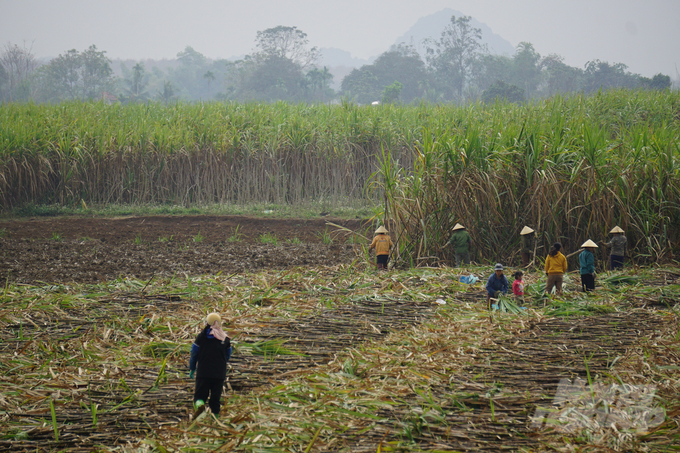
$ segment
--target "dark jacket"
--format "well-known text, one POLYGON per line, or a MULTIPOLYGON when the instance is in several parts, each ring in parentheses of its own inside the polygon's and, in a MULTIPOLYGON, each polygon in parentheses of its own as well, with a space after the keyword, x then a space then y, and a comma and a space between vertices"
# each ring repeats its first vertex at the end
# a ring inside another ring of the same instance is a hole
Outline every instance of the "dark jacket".
POLYGON ((585 250, 579 254, 580 275, 591 274, 595 272, 594 261, 595 263, 594 256, 589 250, 585 250))
POLYGON ((453 233, 448 243, 452 245, 454 250, 454 253, 458 254, 462 254, 469 253, 469 248, 471 241, 469 233, 465 230, 458 230, 453 233))
POLYGON ((487 291, 490 296, 494 295, 495 291, 500 291, 505 294, 508 290, 509 286, 509 283, 504 273, 500 279, 499 279, 494 271, 489 278, 487 282, 486 287, 487 291))
POLYGON ((197 370, 196 378, 213 378, 222 379, 226 378, 227 364, 231 354, 231 349, 230 340, 228 337, 222 342, 209 333, 211 328, 208 324, 197 337, 191 349, 190 370, 197 370))

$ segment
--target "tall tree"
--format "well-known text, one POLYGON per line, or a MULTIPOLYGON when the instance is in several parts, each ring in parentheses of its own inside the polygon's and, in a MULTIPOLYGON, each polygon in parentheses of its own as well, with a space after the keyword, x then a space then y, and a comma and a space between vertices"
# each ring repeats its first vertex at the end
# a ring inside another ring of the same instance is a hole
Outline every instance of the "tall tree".
POLYGON ((323 69, 314 68, 309 71, 306 75, 311 91, 311 100, 320 100, 321 102, 325 102, 326 98, 331 96, 333 90, 330 88, 330 84, 334 76, 330 72, 324 65, 323 69))
POLYGON ((308 48, 308 43, 307 35, 296 27, 279 26, 257 32, 256 41, 256 45, 259 50, 259 54, 265 59, 272 57, 286 58, 298 65, 304 71, 309 69, 315 65, 319 55, 316 47, 308 48))
POLYGON ((513 59, 513 63, 515 71, 515 77, 514 84, 523 88, 524 94, 529 98, 533 96, 536 91, 541 79, 541 69, 540 64, 541 56, 534 48, 532 44, 527 42, 520 42, 516 49, 516 52, 513 59))
POLYGON ((88 49, 82 52, 80 56, 81 60, 81 71, 83 97, 87 99, 93 99, 100 98, 103 92, 109 89, 112 81, 113 73, 110 65, 110 61, 105 55, 106 51, 98 51, 95 45, 91 45, 88 49))
POLYGON ((360 71, 353 71, 343 79, 341 86, 345 95, 357 96, 357 102, 366 103, 381 99, 383 91, 386 87, 393 85, 396 80, 401 84, 399 97, 405 104, 423 96, 422 82, 430 83, 430 77, 427 72, 423 61, 412 46, 399 45, 382 54, 370 65, 363 65, 360 71))
POLYGON ((658 73, 651 79, 644 77, 640 77, 640 81, 643 87, 662 91, 670 88, 672 84, 670 76, 658 73))
POLYGON ((171 81, 166 80, 163 85, 163 90, 159 91, 157 96, 160 101, 166 104, 170 102, 175 99, 175 93, 173 85, 171 81))
POLYGON ((580 90, 583 76, 583 72, 580 68, 576 68, 566 65, 563 61, 563 57, 555 54, 551 54, 543 58, 540 65, 545 73, 547 95, 550 96, 559 93, 566 93, 580 90))
POLYGON ((37 79, 39 83, 38 100, 53 101, 59 100, 90 99, 100 99, 105 91, 111 90, 114 81, 110 61, 103 51, 97 51, 96 46, 93 45, 81 53, 74 49, 68 51, 51 60, 48 64, 41 67, 37 72, 37 79))
POLYGON ((125 80, 127 85, 128 85, 124 98, 127 102, 139 102, 148 100, 149 96, 148 92, 146 90, 147 81, 145 77, 145 66, 141 63, 137 63, 132 69, 132 73, 130 78, 125 80))
POLYGON ((475 65, 483 54, 487 53, 487 46, 481 42, 482 36, 481 30, 470 25, 471 16, 462 16, 458 18, 452 16, 450 22, 442 32, 439 40, 430 39, 426 40, 426 59, 441 85, 448 88, 452 97, 462 98, 464 88, 470 77, 475 65))
POLYGON ((8 43, 0 55, 0 65, 3 67, 5 76, 4 90, 1 94, 3 99, 10 101, 27 101, 31 96, 30 79, 33 73, 38 68, 38 63, 32 53, 32 48, 25 45, 22 47, 8 43))
POLYGON ((208 97, 212 97, 211 88, 211 83, 216 79, 215 75, 213 71, 208 70, 203 76, 203 78, 207 80, 208 90, 208 97))
POLYGON ((299 65, 295 64, 290 58, 273 55, 258 61, 255 65, 251 67, 248 75, 243 84, 242 88, 254 98, 269 101, 283 100, 292 101, 296 101, 303 100, 303 87, 305 83, 305 78, 299 65))
POLYGON ((377 77, 374 73, 374 68, 370 65, 365 65, 360 68, 353 69, 348 75, 343 78, 341 85, 341 90, 343 95, 359 103, 368 104, 380 99, 382 88, 377 77))
POLYGON ((639 82, 639 77, 632 74, 626 71, 627 65, 622 63, 618 63, 611 65, 609 63, 598 60, 586 62, 585 69, 585 88, 586 92, 594 92, 602 89, 604 90, 617 87, 624 88, 632 88, 638 86, 639 82))

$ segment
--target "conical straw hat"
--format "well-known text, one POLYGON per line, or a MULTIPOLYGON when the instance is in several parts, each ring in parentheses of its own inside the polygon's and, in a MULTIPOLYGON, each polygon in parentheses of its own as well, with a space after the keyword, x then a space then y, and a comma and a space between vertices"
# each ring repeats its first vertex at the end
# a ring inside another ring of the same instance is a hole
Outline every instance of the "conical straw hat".
POLYGON ((610 232, 610 234, 617 233, 624 233, 624 230, 619 227, 620 226, 615 226, 610 232))
POLYGON ((599 248, 595 242, 589 239, 580 246, 583 248, 590 247, 595 248, 599 248))
POLYGON ((221 322, 221 316, 217 313, 213 312, 209 314, 208 314, 206 318, 206 321, 208 325, 213 325, 216 321, 221 322))
POLYGON ((375 232, 375 234, 384 233, 388 233, 388 231, 385 227, 381 225, 375 232))
POLYGON ((455 231, 461 229, 465 229, 465 227, 459 223, 455 223, 457 224, 454 226, 452 231, 455 231))
POLYGON ((527 226, 524 226, 520 233, 520 235, 526 235, 532 233, 533 233, 536 231, 531 228, 527 226))

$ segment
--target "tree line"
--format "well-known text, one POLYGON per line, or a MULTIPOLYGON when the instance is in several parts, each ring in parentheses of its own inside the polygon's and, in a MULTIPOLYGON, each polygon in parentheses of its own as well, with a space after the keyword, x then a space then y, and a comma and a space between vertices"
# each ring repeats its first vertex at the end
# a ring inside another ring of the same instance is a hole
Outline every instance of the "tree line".
POLYGON ((558 93, 589 93, 611 88, 638 88, 663 90, 671 87, 670 77, 661 73, 649 78, 629 72, 625 64, 594 60, 579 68, 567 65, 559 55, 541 56, 528 41, 519 43, 513 56, 492 55, 483 43, 481 30, 471 26, 469 16, 453 17, 438 38, 424 41, 426 53, 422 56, 413 46, 402 44, 394 46, 382 54, 372 63, 355 69, 342 79, 338 93, 330 87, 334 77, 328 67, 319 67, 319 50, 310 46, 306 34, 296 27, 279 26, 257 32, 254 52, 237 61, 211 60, 187 45, 165 69, 138 62, 130 67, 121 62, 118 75, 114 75, 112 61, 94 45, 82 51, 71 49, 47 62, 40 62, 26 45, 7 44, 0 55, 0 102, 58 102, 68 100, 98 100, 126 103, 153 101, 167 102, 205 100, 319 102, 343 99, 359 103, 462 103, 480 100, 489 103, 499 98, 515 102, 548 97, 558 93))

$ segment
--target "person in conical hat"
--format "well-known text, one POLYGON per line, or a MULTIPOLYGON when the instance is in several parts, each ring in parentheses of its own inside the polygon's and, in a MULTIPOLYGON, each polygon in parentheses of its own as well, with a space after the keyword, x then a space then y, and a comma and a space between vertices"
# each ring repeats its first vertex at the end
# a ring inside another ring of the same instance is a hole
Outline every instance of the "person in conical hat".
POLYGON ((194 409, 194 419, 206 409, 206 401, 214 417, 219 415, 220 409, 220 401, 227 370, 227 364, 231 356, 232 350, 229 336, 222 329, 221 325, 222 319, 218 313, 213 312, 207 315, 206 324, 196 338, 191 349, 189 378, 193 379, 195 374, 194 409))
POLYGON ((594 251, 598 247, 594 241, 588 239, 581 247, 585 249, 579 254, 580 271, 582 286, 582 290, 585 292, 593 291, 595 288, 595 264, 594 251))
POLYGON ((524 226, 520 233, 522 247, 521 252, 523 267, 527 268, 532 260, 532 255, 534 250, 535 234, 535 230, 527 226, 524 226))
POLYGON ((392 249, 393 244, 388 234, 388 230, 382 225, 375 231, 375 236, 369 247, 369 251, 375 248, 376 250, 376 264, 378 269, 387 269, 387 265, 391 247, 392 249))
POLYGON ((470 264, 470 255, 469 250, 471 242, 471 238, 465 227, 457 222, 453 228, 453 233, 449 241, 445 244, 445 248, 450 245, 453 246, 456 266, 460 267, 462 263, 470 264))
POLYGON ((610 256, 610 270, 622 269, 626 251, 627 239, 624 234, 624 230, 617 226, 615 226, 609 233, 614 235, 611 240, 604 244, 608 247, 611 247, 610 256))

